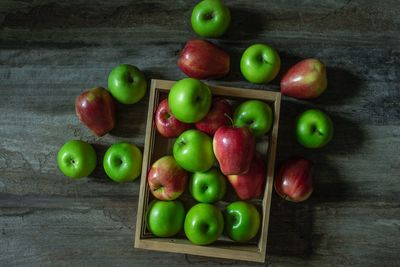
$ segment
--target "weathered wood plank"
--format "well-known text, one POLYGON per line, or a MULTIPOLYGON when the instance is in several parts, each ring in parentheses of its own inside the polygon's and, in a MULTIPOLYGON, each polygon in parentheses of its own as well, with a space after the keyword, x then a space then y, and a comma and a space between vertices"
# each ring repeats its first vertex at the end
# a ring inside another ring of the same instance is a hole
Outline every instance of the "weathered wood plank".
MULTIPOLYGON (((366 128, 370 137, 360 145, 359 141, 354 141, 354 136, 347 134, 353 128, 350 123, 343 133, 337 133, 342 139, 335 139, 331 148, 327 147, 322 153, 310 152, 298 146, 292 136, 290 126, 283 127, 279 141, 279 159, 283 159, 293 154, 306 154, 317 163, 316 168, 316 190, 313 194, 319 196, 322 201, 332 198, 339 202, 343 198, 372 200, 378 197, 390 201, 400 201, 397 188, 400 182, 398 178, 400 163, 397 153, 400 145, 396 126, 389 126, 383 131, 380 126, 366 128), (357 150, 356 155, 350 150, 357 150), (390 158, 382 155, 393 155, 390 158), (368 146, 362 145, 368 141, 368 146)), ((64 140, 60 139, 53 140, 48 137, 51 144, 31 144, 29 135, 23 140, 17 140, 18 144, 10 136, 5 138, 0 150, 0 166, 2 170, 2 178, 0 182, 0 189, 4 192, 15 194, 28 194, 32 193, 66 195, 72 196, 76 194, 84 196, 117 194, 127 195, 137 193, 139 182, 134 182, 131 187, 111 183, 105 176, 101 166, 101 160, 107 145, 121 139, 108 138, 107 142, 101 141, 95 142, 104 144, 95 146, 99 152, 99 165, 92 178, 75 181, 69 180, 60 174, 57 168, 55 158, 57 150, 64 140)), ((75 138, 72 132, 66 139, 75 138)), ((86 139, 85 135, 78 138, 86 139)), ((339 127, 341 122, 336 120, 339 127)), ((17 130, 12 134, 18 134, 17 130)), ((23 130, 22 126, 19 130, 23 130)))
MULTIPOLYGON (((0 226, 2 233, 0 241, 0 262, 26 266, 32 261, 41 264, 59 264, 70 262, 93 265, 97 263, 106 265, 114 260, 120 264, 128 263, 157 265, 164 257, 169 261, 176 261, 186 266, 185 256, 131 249, 132 247, 137 196, 120 196, 87 198, 77 196, 77 198, 24 196, 1 195, 2 204, 0 226)), ((397 248, 399 236, 400 205, 376 201, 366 202, 350 201, 321 203, 315 199, 302 205, 291 204, 274 197, 272 209, 267 253, 271 255, 269 262, 273 263, 281 261, 288 263, 310 264, 315 265, 327 263, 337 266, 380 264, 384 267, 398 262, 397 248)), ((223 263, 227 261, 190 256, 186 260, 193 262, 223 263)), ((244 262, 228 262, 230 264, 244 265, 244 262)))

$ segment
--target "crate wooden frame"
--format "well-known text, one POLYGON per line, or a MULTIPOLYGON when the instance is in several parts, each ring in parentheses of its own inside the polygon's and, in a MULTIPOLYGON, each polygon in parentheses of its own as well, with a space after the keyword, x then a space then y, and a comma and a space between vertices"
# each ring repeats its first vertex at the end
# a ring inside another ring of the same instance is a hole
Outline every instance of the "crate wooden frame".
POLYGON ((228 98, 253 99, 259 99, 271 103, 274 115, 274 119, 271 133, 269 135, 269 142, 267 154, 267 175, 264 196, 261 203, 262 209, 260 231, 261 231, 257 245, 231 244, 200 246, 192 244, 189 240, 174 238, 159 238, 146 234, 145 215, 149 200, 149 188, 147 184, 147 173, 152 163, 151 160, 153 157, 157 158, 164 155, 156 155, 155 144, 155 137, 156 131, 153 121, 153 115, 159 101, 160 95, 169 91, 175 81, 159 80, 152 79, 151 84, 147 120, 145 142, 143 157, 143 161, 137 215, 136 229, 134 246, 137 248, 168 252, 189 254, 212 257, 260 262, 265 262, 269 219, 275 162, 276 151, 278 132, 281 97, 281 93, 261 90, 245 89, 229 87, 208 85, 214 95, 224 96, 228 98))

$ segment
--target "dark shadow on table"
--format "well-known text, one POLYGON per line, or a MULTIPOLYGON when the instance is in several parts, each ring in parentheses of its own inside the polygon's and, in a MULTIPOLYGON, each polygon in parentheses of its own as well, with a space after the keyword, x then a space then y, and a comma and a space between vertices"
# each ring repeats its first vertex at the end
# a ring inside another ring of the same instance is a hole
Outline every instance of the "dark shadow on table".
POLYGON ((227 43, 223 42, 219 42, 221 43, 216 43, 220 46, 230 55, 230 69, 229 73, 225 76, 219 79, 220 80, 226 82, 230 82, 245 81, 245 79, 242 75, 240 69, 240 62, 241 56, 243 52, 242 49, 239 49, 232 44, 228 42, 227 43))
POLYGON ((314 159, 315 164, 314 169, 314 181, 313 179, 314 190, 310 199, 313 203, 334 202, 343 202, 348 200, 352 198, 352 196, 356 189, 351 183, 346 182, 339 169, 329 161, 329 159, 324 156, 319 155, 318 159, 314 159))
POLYGON ((314 175, 314 189, 310 198, 303 202, 299 203, 295 203, 284 200, 273 191, 270 216, 268 241, 267 244, 267 259, 269 255, 288 256, 306 258, 310 257, 319 247, 323 237, 322 233, 315 233, 313 228, 314 222, 314 211, 316 207, 323 208, 323 202, 341 202, 351 198, 351 194, 354 190, 351 185, 344 182, 339 170, 325 158, 320 156, 314 160, 315 164, 314 175))
POLYGON ((334 125, 334 135, 330 143, 328 143, 325 147, 321 148, 321 154, 326 155, 330 154, 339 155, 343 155, 356 154, 363 145, 365 141, 365 134, 363 130, 357 122, 341 116, 329 114, 332 120, 334 125))
POLYGON ((358 77, 346 70, 341 68, 327 66, 327 71, 328 85, 326 91, 320 96, 312 101, 319 105, 339 105, 344 103, 349 102, 350 99, 355 97, 359 92, 362 87, 362 82, 358 77))
POLYGON ((313 242, 316 237, 313 233, 313 225, 314 219, 312 203, 309 199, 302 203, 294 203, 284 200, 274 192, 273 192, 270 215, 268 240, 267 241, 267 259, 269 255, 300 257, 307 258, 314 252, 313 242))
POLYGON ((231 23, 227 31, 221 38, 222 39, 235 41, 238 40, 252 40, 257 39, 258 35, 263 31, 263 24, 266 20, 265 15, 255 11, 243 8, 237 7, 230 7, 231 15, 231 23))
POLYGON ((304 59, 304 58, 288 53, 284 51, 279 51, 280 50, 277 51, 280 57, 281 61, 281 65, 280 70, 278 74, 275 79, 270 82, 270 84, 277 86, 280 88, 280 83, 282 78, 287 71, 293 66, 297 63, 304 59))
POLYGON ((303 147, 298 143, 296 137, 295 133, 296 121, 298 115, 309 108, 313 107, 312 103, 301 101, 295 99, 284 97, 281 103, 280 118, 278 138, 277 159, 277 163, 293 155, 304 155, 308 154, 310 150, 303 147))
MULTIPOLYGON (((143 99, 139 102, 134 104, 128 105, 122 104, 116 101, 116 123, 114 129, 110 131, 111 135, 124 138, 131 138, 137 136, 139 131, 144 134, 145 125, 147 116, 147 112, 149 97, 149 92, 147 92, 143 99)), ((148 84, 148 89, 150 86, 148 84)))
POLYGON ((112 182, 107 176, 104 170, 103 165, 103 161, 104 155, 109 146, 101 144, 91 143, 94 148, 96 152, 97 158, 97 164, 95 170, 87 177, 90 178, 95 182, 104 183, 112 183, 112 182))

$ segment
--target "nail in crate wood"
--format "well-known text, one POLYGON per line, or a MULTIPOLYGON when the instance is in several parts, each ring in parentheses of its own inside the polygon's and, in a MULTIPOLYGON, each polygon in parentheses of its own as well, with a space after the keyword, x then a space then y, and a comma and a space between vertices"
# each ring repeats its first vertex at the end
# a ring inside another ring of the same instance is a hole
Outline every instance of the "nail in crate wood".
MULTIPOLYGON (((135 247, 145 249, 161 251, 231 259, 261 262, 265 262, 269 218, 275 161, 280 108, 281 94, 275 92, 208 85, 212 92, 213 97, 218 96, 228 100, 234 107, 238 104, 247 100, 256 99, 264 101, 270 105, 274 114, 274 119, 272 129, 266 137, 257 141, 257 150, 262 154, 266 167, 266 182, 262 199, 250 200, 259 210, 261 217, 261 223, 258 235, 247 243, 234 242, 225 236, 221 236, 215 243, 205 246, 193 245, 185 236, 183 230, 175 236, 170 238, 159 238, 152 235, 146 228, 146 212, 149 204, 154 198, 149 190, 147 179, 147 173, 153 163, 158 159, 163 156, 172 154, 172 149, 175 139, 168 139, 160 135, 154 127, 153 115, 159 103, 168 96, 168 92, 175 82, 164 80, 152 80, 151 85, 147 119, 145 143, 138 205, 135 241, 135 247)), ((238 199, 227 180, 228 187, 225 199, 214 204, 222 210, 230 203, 238 199)), ((183 202, 186 211, 196 203, 187 191, 178 199, 183 202)))

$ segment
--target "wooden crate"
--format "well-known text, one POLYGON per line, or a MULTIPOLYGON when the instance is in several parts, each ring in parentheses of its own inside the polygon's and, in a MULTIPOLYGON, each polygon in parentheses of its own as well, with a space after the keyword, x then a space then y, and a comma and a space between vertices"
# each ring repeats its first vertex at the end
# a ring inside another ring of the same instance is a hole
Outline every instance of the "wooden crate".
MULTIPOLYGON (((214 243, 210 245, 204 246, 195 245, 185 238, 183 231, 175 237, 171 238, 159 238, 152 235, 146 228, 146 212, 150 201, 154 198, 150 192, 147 181, 147 173, 151 166, 156 160, 165 155, 171 155, 174 139, 168 139, 161 136, 154 127, 153 115, 159 103, 162 99, 166 98, 171 87, 176 82, 163 80, 152 80, 151 85, 147 119, 145 143, 138 205, 135 241, 135 248, 139 248, 160 251, 189 254, 213 257, 261 262, 265 262, 271 197, 273 182, 276 149, 278 130, 280 108, 281 94, 275 92, 227 87, 215 86, 209 85, 213 95, 221 96, 234 104, 250 99, 258 99, 270 104, 274 114, 273 128, 269 135, 265 137, 265 140, 257 143, 265 143, 269 146, 263 146, 267 172, 266 184, 262 199, 251 200, 256 205, 261 213, 262 221, 258 235, 248 243, 237 243, 223 236, 214 243)), ((216 204, 221 209, 235 199, 235 193, 230 188, 227 193, 229 201, 221 201, 216 204)), ((185 206, 185 210, 196 203, 186 192, 181 199, 185 206)))

